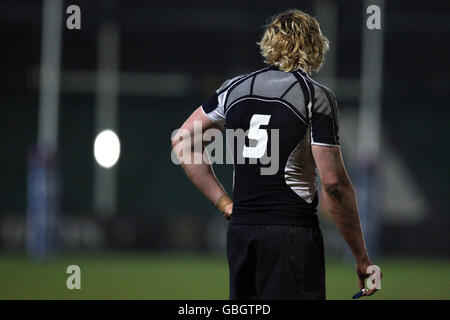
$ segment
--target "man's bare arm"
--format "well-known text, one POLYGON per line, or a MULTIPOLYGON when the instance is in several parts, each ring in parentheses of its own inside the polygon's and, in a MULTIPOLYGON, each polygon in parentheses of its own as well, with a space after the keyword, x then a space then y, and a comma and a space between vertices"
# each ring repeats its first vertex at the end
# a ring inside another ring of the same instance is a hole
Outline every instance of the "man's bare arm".
MULTIPOLYGON (((367 267, 372 264, 369 259, 362 232, 354 193, 353 188, 344 166, 341 153, 340 148, 332 146, 324 146, 312 145, 312 151, 319 173, 322 184, 324 201, 331 214, 333 220, 349 246, 355 258, 360 288, 364 288, 364 279, 370 276, 367 272, 367 267)), ((372 289, 364 295, 371 295, 376 289, 372 289)))
POLYGON ((202 140, 202 136, 194 135, 194 122, 201 124, 201 133, 212 128, 218 128, 218 126, 206 116, 200 106, 185 122, 172 140, 172 146, 173 152, 177 155, 186 174, 192 182, 203 194, 221 210, 226 218, 230 217, 232 210, 232 203, 226 195, 226 191, 217 179, 211 165, 203 161, 203 153, 205 145, 202 140), (190 134, 190 139, 182 139, 185 133, 190 134), (194 158, 202 159, 201 163, 194 163, 194 158), (194 148, 195 144, 200 145, 200 148, 194 148), (190 154, 188 155, 182 153, 187 151, 190 154))

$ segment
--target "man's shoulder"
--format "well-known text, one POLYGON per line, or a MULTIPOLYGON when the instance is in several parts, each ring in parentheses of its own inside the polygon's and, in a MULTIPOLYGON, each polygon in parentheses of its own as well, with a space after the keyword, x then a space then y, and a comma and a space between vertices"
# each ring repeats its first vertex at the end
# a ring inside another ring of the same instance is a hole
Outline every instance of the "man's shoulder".
POLYGON ((302 73, 302 74, 306 80, 307 81, 314 87, 315 91, 319 94, 323 94, 328 95, 332 97, 334 97, 334 94, 332 90, 321 82, 317 81, 319 80, 314 79, 309 75, 302 73))
POLYGON ((232 88, 242 82, 248 79, 257 74, 260 73, 270 70, 270 67, 266 67, 247 73, 238 75, 224 81, 217 91, 219 94, 224 92, 232 88))
POLYGON ((232 85, 237 83, 237 82, 249 74, 242 74, 226 80, 223 83, 216 92, 219 93, 219 94, 229 89, 232 85))

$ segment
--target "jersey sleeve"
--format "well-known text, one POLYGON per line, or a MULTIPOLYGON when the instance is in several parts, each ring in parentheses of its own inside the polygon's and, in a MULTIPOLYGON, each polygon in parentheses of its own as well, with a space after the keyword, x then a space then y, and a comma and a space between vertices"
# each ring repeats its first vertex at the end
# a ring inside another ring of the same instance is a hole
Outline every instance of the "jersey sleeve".
POLYGON ((204 112, 208 118, 222 127, 224 127, 225 120, 224 99, 224 93, 220 94, 217 92, 206 101, 202 103, 202 108, 204 112))
POLYGON ((232 79, 225 81, 217 91, 207 100, 202 104, 202 108, 208 118, 219 125, 219 126, 224 127, 225 123, 225 101, 228 90, 234 83, 243 76, 239 76, 232 79))
POLYGON ((337 102, 333 93, 326 88, 317 86, 315 89, 315 97, 311 117, 311 144, 330 146, 339 146, 339 137, 338 133, 339 127, 339 118, 337 102))

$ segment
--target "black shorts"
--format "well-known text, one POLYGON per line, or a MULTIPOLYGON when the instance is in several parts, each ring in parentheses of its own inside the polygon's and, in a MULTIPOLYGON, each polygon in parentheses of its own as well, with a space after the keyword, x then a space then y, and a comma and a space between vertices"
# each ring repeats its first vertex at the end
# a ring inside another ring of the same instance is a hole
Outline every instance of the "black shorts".
POLYGON ((319 226, 265 225, 247 225, 230 223, 228 227, 227 240, 227 252, 230 276, 230 299, 234 300, 263 299, 269 300, 274 299, 290 300, 295 299, 325 299, 325 272, 323 240, 319 226))

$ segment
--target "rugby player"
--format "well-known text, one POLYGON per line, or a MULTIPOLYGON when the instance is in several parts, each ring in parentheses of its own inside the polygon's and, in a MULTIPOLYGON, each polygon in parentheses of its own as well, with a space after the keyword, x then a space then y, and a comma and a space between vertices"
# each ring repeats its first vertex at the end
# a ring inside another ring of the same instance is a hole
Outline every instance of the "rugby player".
MULTIPOLYGON (((323 241, 317 215, 318 193, 316 186, 316 167, 319 174, 323 191, 323 200, 340 232, 348 244, 354 256, 360 289, 364 289, 364 280, 368 277, 367 268, 372 265, 365 246, 353 189, 343 163, 338 134, 338 109, 335 97, 329 89, 312 79, 311 74, 321 68, 329 45, 315 18, 299 10, 291 10, 276 16, 267 26, 259 44, 260 51, 268 67, 225 81, 221 87, 188 118, 181 128, 194 135, 194 122, 200 122, 202 133, 211 128, 242 130, 249 134, 242 145, 233 143, 234 173, 232 201, 214 174, 212 167, 208 162, 196 163, 181 160, 181 165, 192 182, 230 221, 227 234, 227 252, 230 282, 230 299, 325 299, 325 270, 323 241), (262 174, 262 153, 268 154, 272 143, 277 143, 279 167, 275 174, 262 174), (277 130, 278 141, 273 140, 273 130, 277 130), (237 161, 240 155, 245 161, 237 161)), ((194 147, 195 139, 181 139, 181 134, 176 134, 171 145, 179 154, 181 149, 203 153, 203 147, 196 151, 194 147)), ((376 291, 375 287, 362 294, 371 295, 376 291)))

